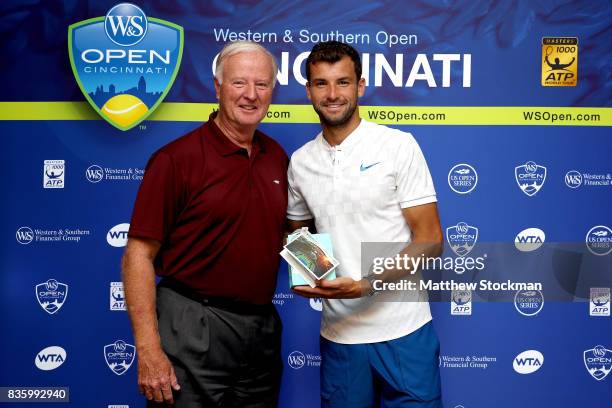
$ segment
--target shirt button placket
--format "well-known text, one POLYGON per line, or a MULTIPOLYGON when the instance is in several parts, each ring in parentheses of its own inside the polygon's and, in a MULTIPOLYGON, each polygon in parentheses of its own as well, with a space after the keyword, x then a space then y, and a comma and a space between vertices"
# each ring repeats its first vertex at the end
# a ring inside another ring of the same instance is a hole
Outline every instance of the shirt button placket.
POLYGON ((333 164, 333 181, 334 187, 338 186, 341 180, 341 166, 344 160, 344 155, 342 150, 336 146, 334 147, 333 164))

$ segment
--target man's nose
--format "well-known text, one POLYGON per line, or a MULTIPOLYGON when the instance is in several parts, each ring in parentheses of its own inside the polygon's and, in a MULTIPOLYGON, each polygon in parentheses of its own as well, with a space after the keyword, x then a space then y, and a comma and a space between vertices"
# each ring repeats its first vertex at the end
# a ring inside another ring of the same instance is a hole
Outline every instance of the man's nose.
POLYGON ((330 85, 328 93, 328 99, 330 100, 334 100, 338 97, 338 93, 335 85, 330 85))
POLYGON ((253 83, 248 83, 245 90, 244 95, 247 99, 252 100, 256 99, 257 98, 256 85, 253 83))

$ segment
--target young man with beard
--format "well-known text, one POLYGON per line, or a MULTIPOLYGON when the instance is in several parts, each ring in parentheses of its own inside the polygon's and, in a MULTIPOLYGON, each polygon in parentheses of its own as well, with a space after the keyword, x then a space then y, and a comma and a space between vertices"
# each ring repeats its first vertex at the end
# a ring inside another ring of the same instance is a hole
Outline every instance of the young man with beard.
POLYGON ((359 117, 358 100, 365 92, 365 82, 361 75, 361 63, 357 51, 346 44, 331 41, 315 45, 306 63, 307 94, 320 119, 322 132, 292 155, 288 172, 289 188, 288 220, 290 230, 306 226, 331 235, 335 256, 340 262, 335 280, 320 282, 316 288, 301 286, 294 289, 299 295, 324 298, 321 328, 321 398, 323 407, 379 407, 381 399, 385 407, 441 408, 440 379, 438 365, 439 343, 433 328, 426 292, 375 292, 373 285, 376 280, 393 281, 413 271, 390 270, 378 275, 361 273, 361 242, 406 243, 400 254, 411 256, 435 256, 440 255, 443 241, 436 203, 436 195, 427 165, 418 144, 410 134, 366 121, 359 117))

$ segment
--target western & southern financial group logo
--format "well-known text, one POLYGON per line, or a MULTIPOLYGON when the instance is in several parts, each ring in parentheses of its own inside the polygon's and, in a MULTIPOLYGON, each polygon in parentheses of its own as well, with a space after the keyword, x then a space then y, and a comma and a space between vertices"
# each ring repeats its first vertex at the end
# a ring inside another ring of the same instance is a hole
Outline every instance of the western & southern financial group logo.
POLYGON ((115 374, 120 375, 124 374, 131 366, 134 360, 136 351, 134 346, 129 344, 122 340, 118 340, 104 347, 104 356, 108 366, 115 374))
POLYGON ((568 187, 573 189, 577 188, 581 186, 583 181, 582 175, 580 172, 573 170, 566 172, 565 179, 565 183, 568 187))
POLYGON ((34 239, 34 231, 29 227, 20 227, 16 232, 16 238, 17 240, 20 244, 25 245, 30 244, 34 239))
POLYGON ((315 368, 320 367, 321 363, 321 357, 319 354, 315 354, 307 353, 305 354, 297 350, 295 350, 288 354, 287 359, 287 363, 293 370, 298 370, 304 367, 315 368))
POLYGON ((109 10, 106 15, 86 20, 70 25, 68 32, 69 57, 74 75, 80 88, 87 100, 101 116, 111 124, 121 130, 129 130, 147 118, 159 105, 170 89, 178 72, 182 56, 184 37, 182 27, 164 20, 146 16, 143 10, 131 3, 120 3, 109 10))
POLYGON ((288 355, 287 360, 288 364, 291 368, 296 369, 296 370, 301 368, 305 365, 306 361, 306 359, 303 353, 299 351, 293 351, 288 355))

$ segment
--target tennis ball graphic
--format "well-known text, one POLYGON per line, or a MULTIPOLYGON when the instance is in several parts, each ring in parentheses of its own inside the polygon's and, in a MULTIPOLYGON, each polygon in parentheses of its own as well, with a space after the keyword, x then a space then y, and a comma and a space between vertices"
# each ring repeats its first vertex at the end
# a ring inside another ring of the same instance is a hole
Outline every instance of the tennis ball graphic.
POLYGON ((129 94, 119 94, 111 98, 103 105, 102 110, 113 122, 123 127, 128 127, 140 120, 148 111, 148 109, 145 103, 137 97, 129 94))

